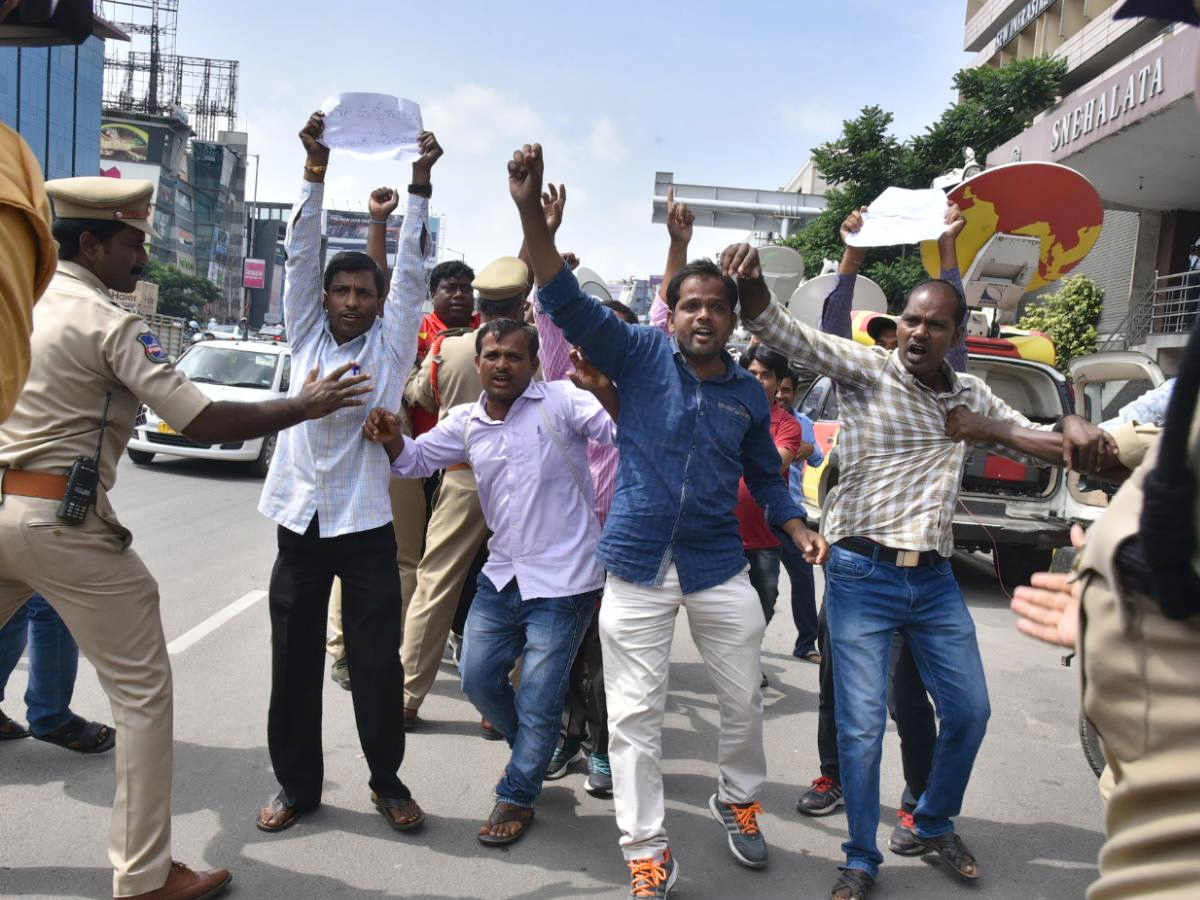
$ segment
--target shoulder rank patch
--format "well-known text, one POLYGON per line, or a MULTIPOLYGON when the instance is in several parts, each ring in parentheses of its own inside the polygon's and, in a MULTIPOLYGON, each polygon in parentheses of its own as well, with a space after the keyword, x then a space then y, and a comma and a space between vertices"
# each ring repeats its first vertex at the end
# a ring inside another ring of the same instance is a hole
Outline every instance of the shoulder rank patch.
POLYGON ((169 363, 169 358, 166 352, 161 346, 156 336, 150 332, 142 332, 137 337, 138 342, 143 345, 145 354, 148 360, 155 363, 169 363))

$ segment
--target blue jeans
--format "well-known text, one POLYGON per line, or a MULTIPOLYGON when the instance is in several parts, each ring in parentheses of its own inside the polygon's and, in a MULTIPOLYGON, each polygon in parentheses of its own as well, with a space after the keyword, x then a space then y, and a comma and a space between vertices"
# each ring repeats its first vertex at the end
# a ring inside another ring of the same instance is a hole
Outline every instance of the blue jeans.
POLYGON ((34 594, 0 630, 0 701, 4 700, 4 689, 28 642, 29 654, 29 676, 25 699, 29 726, 34 735, 43 736, 65 724, 73 717, 69 707, 76 679, 79 654, 78 648, 69 631, 57 613, 41 595, 34 594))
POLYGON ((463 690, 480 713, 506 738, 513 753, 496 789, 498 800, 522 807, 532 807, 541 790, 544 774, 557 744, 565 696, 574 659, 594 612, 601 590, 563 597, 522 599, 515 578, 499 591, 482 572, 466 623, 460 665, 463 690), (517 659, 523 656, 520 687, 514 692, 508 677, 517 659))
POLYGON ((990 713, 986 683, 973 623, 948 560, 906 569, 835 546, 828 561, 826 607, 834 660, 834 679, 840 777, 845 796, 850 838, 843 846, 849 868, 860 868, 876 877, 883 858, 875 842, 879 821, 881 751, 887 716, 888 673, 893 631, 900 631, 907 639, 923 683, 933 696, 941 725, 934 751, 932 773, 914 813, 918 836, 933 837, 954 831, 952 818, 958 814, 990 713))

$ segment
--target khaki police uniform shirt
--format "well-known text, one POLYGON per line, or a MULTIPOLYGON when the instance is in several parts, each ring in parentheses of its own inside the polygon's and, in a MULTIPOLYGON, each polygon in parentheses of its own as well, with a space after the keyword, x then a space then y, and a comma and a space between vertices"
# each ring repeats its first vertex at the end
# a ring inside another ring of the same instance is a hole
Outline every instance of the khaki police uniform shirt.
POLYGON ((0 426, 0 466, 66 474, 78 456, 92 457, 96 454, 106 393, 112 393, 99 468, 101 489, 96 503, 99 516, 119 527, 106 495, 115 481, 116 465, 130 438, 140 400, 153 409, 177 430, 183 431, 212 401, 177 371, 142 318, 115 305, 99 278, 73 262, 60 261, 50 286, 34 310, 33 361, 29 377, 10 418, 0 426))
POLYGON ((30 367, 30 337, 33 305, 51 279, 57 259, 56 245, 50 231, 50 209, 36 158, 21 136, 0 122, 0 424, 12 412, 30 367))
POLYGON ((446 337, 440 345, 437 355, 438 363, 437 379, 440 408, 434 393, 432 381, 434 354, 430 353, 423 362, 415 378, 410 381, 406 389, 406 399, 413 404, 419 404, 431 412, 438 411, 439 422, 454 405, 477 402, 482 392, 480 379, 475 363, 475 348, 476 332, 446 337))

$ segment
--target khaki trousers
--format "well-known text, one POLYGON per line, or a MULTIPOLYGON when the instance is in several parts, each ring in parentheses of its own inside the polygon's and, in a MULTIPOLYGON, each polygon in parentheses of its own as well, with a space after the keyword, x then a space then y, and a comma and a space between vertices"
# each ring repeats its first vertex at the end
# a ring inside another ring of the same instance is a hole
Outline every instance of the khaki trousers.
POLYGON ((488 534, 473 474, 468 470, 446 471, 441 483, 428 529, 425 550, 417 570, 417 587, 406 614, 401 653, 405 671, 405 708, 418 709, 434 683, 469 567, 488 534))
POLYGON ((1115 784, 1106 811, 1107 840, 1100 854, 1100 879, 1088 890, 1088 900, 1194 900, 1200 896, 1200 621, 1195 617, 1183 622, 1169 621, 1155 602, 1143 596, 1131 596, 1124 611, 1104 577, 1093 573, 1085 575, 1083 598, 1083 633, 1081 641, 1084 710, 1103 738, 1105 754, 1115 784))
MULTIPOLYGON (((400 577, 403 609, 407 609, 415 590, 417 574, 425 537, 426 505, 423 479, 404 479, 392 477, 388 480, 396 544, 396 561, 400 577)), ((325 649, 336 661, 345 655, 341 608, 341 580, 335 577, 331 591, 328 618, 329 636, 325 649)))
POLYGON ((125 536, 90 511, 83 525, 70 526, 56 520, 57 501, 9 495, 0 500, 0 624, 7 621, 34 591, 42 594, 61 616, 84 654, 90 660, 109 699, 116 730, 116 788, 109 836, 109 857, 114 868, 113 895, 125 896, 157 890, 165 883, 170 866, 170 814, 173 714, 172 677, 160 615, 158 586, 138 555, 125 546, 125 536))

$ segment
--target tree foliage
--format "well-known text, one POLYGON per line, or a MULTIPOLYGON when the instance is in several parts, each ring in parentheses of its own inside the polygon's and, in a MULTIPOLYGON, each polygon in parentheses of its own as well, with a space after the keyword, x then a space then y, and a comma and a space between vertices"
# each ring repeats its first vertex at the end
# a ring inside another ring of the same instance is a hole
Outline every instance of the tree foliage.
POLYGON ((152 259, 145 268, 141 280, 159 285, 158 314, 193 319, 200 318, 202 307, 219 301, 223 298, 219 288, 208 280, 187 274, 176 266, 160 263, 152 259))
POLYGON ((1043 332, 1051 338, 1056 348, 1056 367, 1065 374, 1069 374, 1069 367, 1072 360, 1096 351, 1098 335, 1097 327, 1103 306, 1104 290, 1086 275, 1076 274, 1065 278, 1057 291, 1040 296, 1035 305, 1030 306, 1018 323, 1019 328, 1043 332))
MULTIPOLYGON (((937 121, 909 140, 901 142, 889 131, 894 116, 879 106, 866 106, 856 118, 845 121, 839 138, 812 149, 814 163, 828 183, 827 209, 804 229, 784 242, 804 254, 808 276, 818 274, 825 259, 837 260, 842 254, 839 225, 852 210, 868 204, 887 187, 926 188, 937 176, 962 165, 964 148, 971 147, 981 162, 996 147, 1010 140, 1030 125, 1034 116, 1055 101, 1066 67, 1065 59, 1042 57, 1015 61, 1001 68, 985 67, 961 70, 953 77, 960 101, 948 107, 937 121)), ((862 273, 878 282, 895 305, 924 275, 915 247, 885 247, 872 249, 862 273)))

